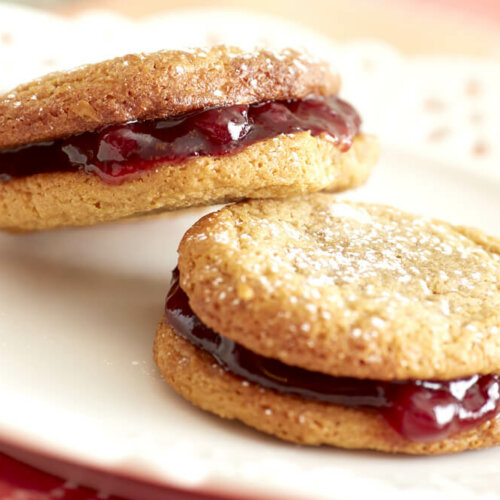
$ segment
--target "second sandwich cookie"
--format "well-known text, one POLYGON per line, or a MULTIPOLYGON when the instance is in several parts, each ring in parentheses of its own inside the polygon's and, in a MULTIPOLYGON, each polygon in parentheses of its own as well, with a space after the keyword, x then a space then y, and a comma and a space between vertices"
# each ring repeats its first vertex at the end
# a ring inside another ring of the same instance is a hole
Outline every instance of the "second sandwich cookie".
POLYGON ((360 132, 360 118, 352 106, 338 98, 339 78, 322 62, 293 50, 245 52, 236 48, 216 47, 209 50, 173 51, 131 55, 61 73, 55 73, 19 87, 0 98, 0 228, 12 231, 38 230, 61 226, 86 225, 159 211, 247 198, 282 197, 325 189, 340 190, 355 186, 364 181, 379 152, 376 142, 360 132))
POLYGON ((155 359, 165 379, 183 396, 199 406, 227 418, 235 418, 261 430, 294 442, 412 453, 445 453, 500 444, 500 375, 500 241, 477 230, 411 215, 391 207, 338 201, 331 195, 317 194, 302 199, 255 201, 229 206, 202 219, 187 232, 179 247, 179 262, 155 344, 155 359))

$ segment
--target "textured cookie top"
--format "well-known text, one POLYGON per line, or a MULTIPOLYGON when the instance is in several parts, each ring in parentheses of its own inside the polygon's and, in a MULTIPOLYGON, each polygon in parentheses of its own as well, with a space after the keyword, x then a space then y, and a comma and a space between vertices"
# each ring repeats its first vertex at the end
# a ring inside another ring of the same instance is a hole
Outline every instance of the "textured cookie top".
POLYGON ((336 375, 385 379, 422 378, 455 378, 476 373, 500 372, 500 241, 477 230, 453 226, 445 222, 411 215, 391 207, 338 201, 332 195, 316 194, 300 199, 246 202, 227 207, 202 219, 187 232, 179 248, 179 265, 182 287, 188 294, 193 311, 211 328, 262 355, 277 358, 288 364, 336 375))
POLYGON ((148 54, 129 55, 65 72, 53 73, 32 82, 20 86, 0 98, 0 149, 28 143, 55 139, 127 121, 152 119, 175 115, 201 108, 305 97, 309 95, 335 95, 339 88, 339 76, 331 73, 328 64, 291 49, 275 52, 264 50, 249 53, 233 47, 218 46, 210 49, 198 49, 186 51, 164 51, 148 54))

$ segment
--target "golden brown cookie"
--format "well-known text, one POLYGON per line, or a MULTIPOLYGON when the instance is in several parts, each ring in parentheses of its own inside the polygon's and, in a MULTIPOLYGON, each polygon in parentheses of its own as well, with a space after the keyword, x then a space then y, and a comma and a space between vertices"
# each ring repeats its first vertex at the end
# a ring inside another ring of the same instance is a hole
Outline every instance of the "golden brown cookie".
POLYGON ((19 87, 0 98, 0 228, 12 231, 29 231, 68 225, 85 225, 139 215, 154 210, 166 210, 257 197, 282 197, 319 190, 340 190, 356 186, 365 180, 378 155, 378 146, 375 140, 360 133, 360 120, 354 108, 335 97, 339 87, 339 76, 330 72, 327 64, 293 50, 244 52, 235 48, 219 46, 208 50, 172 51, 127 56, 61 73, 55 73, 19 87))
POLYGON ((180 393, 195 404, 227 418, 235 418, 264 431, 297 442, 414 453, 445 453, 500 444, 500 268, 500 240, 474 229, 459 227, 437 220, 415 216, 387 206, 339 201, 330 195, 316 194, 287 200, 259 200, 232 205, 201 219, 186 233, 179 247, 179 272, 167 299, 166 315, 157 332, 154 357, 165 379, 180 393))

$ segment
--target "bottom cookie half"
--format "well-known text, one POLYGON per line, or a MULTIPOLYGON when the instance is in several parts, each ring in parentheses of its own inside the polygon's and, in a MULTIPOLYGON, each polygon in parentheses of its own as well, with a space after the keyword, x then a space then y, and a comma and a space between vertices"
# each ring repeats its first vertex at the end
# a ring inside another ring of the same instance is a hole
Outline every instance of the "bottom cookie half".
POLYGON ((95 175, 79 171, 46 173, 16 178, 0 183, 0 228, 12 232, 34 231, 65 226, 85 226, 163 211, 222 203, 248 198, 277 198, 324 190, 339 191, 357 186, 365 181, 378 156, 378 142, 371 137, 361 134, 356 137, 351 148, 344 154, 325 137, 313 137, 308 131, 279 137, 256 143, 233 155, 217 157, 204 156, 191 159, 180 165, 158 164, 156 169, 145 171, 139 177, 117 185, 106 184, 95 175))
POLYGON ((369 449, 395 453, 424 454, 442 454, 493 446, 500 444, 500 419, 496 418, 472 430, 435 442, 415 442, 404 439, 387 424, 383 417, 373 410, 356 409, 315 402, 276 393, 247 382, 223 370, 210 355, 195 347, 179 336, 163 321, 158 327, 154 349, 155 360, 165 380, 184 398, 203 409, 228 419, 237 419, 252 427, 285 440, 302 444, 315 445, 325 444, 339 447, 357 449, 369 449))

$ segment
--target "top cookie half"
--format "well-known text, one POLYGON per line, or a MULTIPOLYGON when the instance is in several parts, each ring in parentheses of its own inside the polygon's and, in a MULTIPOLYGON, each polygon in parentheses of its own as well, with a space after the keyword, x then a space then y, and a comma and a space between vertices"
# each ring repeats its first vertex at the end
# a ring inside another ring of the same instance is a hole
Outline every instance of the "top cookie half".
POLYGON ((112 124, 174 116, 198 109, 285 99, 300 99, 311 95, 326 96, 338 93, 340 82, 339 76, 331 71, 326 63, 291 49, 280 52, 261 50, 251 53, 232 47, 218 46, 213 48, 184 51, 162 51, 157 53, 129 55, 63 72, 53 73, 32 82, 20 86, 0 98, 0 149, 10 148, 28 143, 50 140, 99 129, 112 124))
POLYGON ((331 195, 315 194, 299 199, 255 201, 229 206, 202 219, 189 230, 179 248, 180 283, 193 310, 207 326, 261 355, 281 360, 286 364, 332 375, 386 380, 405 379, 449 379, 476 374, 498 373, 500 369, 500 241, 477 230, 459 227, 440 221, 412 215, 391 207, 338 201, 331 195))

